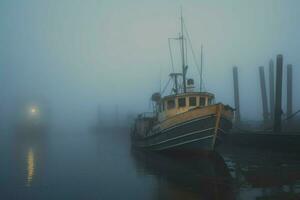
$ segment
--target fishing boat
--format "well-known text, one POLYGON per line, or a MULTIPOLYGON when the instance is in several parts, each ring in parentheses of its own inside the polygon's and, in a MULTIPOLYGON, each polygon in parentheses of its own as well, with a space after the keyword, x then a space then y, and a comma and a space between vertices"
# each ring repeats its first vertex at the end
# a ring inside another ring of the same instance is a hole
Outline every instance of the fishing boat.
POLYGON ((138 115, 134 122, 131 133, 131 138, 133 146, 156 151, 171 150, 206 150, 210 151, 215 149, 222 140, 222 136, 228 132, 232 126, 232 121, 234 114, 234 109, 228 105, 221 103, 216 103, 214 94, 203 90, 202 85, 202 46, 201 49, 200 87, 196 91, 194 84, 194 80, 186 77, 188 66, 186 62, 187 58, 186 50, 187 46, 187 39, 184 33, 184 24, 182 14, 181 17, 181 32, 178 38, 173 38, 180 42, 181 62, 182 71, 179 73, 174 72, 170 74, 170 80, 172 80, 173 84, 170 94, 164 96, 159 92, 153 94, 151 98, 153 105, 153 111, 149 113, 143 113, 138 115))

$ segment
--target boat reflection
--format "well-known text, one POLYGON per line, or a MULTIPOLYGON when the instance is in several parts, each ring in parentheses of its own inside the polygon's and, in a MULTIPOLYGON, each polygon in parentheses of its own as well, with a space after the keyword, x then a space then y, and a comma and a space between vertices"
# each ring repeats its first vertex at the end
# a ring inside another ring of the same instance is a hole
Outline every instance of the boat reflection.
POLYGON ((266 151, 251 149, 233 148, 222 154, 235 180, 239 198, 242 199, 258 199, 262 200, 267 199, 300 199, 300 156, 295 153, 287 152, 289 153, 277 153, 270 151, 266 151))
POLYGON ((195 154, 187 153, 176 153, 160 154, 148 152, 143 152, 132 149, 132 153, 136 166, 143 175, 152 175, 154 176, 158 186, 155 192, 154 199, 195 199, 224 200, 234 200, 235 196, 233 180, 225 163, 222 157, 215 153, 205 154, 193 153, 195 154))

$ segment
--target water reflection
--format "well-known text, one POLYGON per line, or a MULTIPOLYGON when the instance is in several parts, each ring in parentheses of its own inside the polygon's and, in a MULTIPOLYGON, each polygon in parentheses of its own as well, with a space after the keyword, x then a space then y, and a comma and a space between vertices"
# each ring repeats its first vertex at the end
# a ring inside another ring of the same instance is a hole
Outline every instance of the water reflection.
POLYGON ((190 153, 175 153, 161 154, 137 151, 133 149, 131 154, 134 158, 136 166, 141 174, 146 175, 152 175, 156 177, 157 183, 157 188, 154 192, 155 199, 195 199, 224 200, 231 200, 235 199, 235 196, 233 180, 225 163, 222 157, 215 153, 208 154, 190 153))
POLYGON ((134 159, 137 170, 141 176, 155 176, 157 186, 154 192, 155 199, 208 199, 217 200, 236 199, 240 200, 253 199, 257 199, 264 200, 268 199, 277 200, 300 199, 300 155, 296 152, 282 152, 264 151, 260 149, 229 148, 222 151, 222 156, 216 153, 210 154, 182 154, 175 153, 167 154, 144 152, 138 151, 133 149, 131 152, 134 159))
POLYGON ((16 179, 17 183, 23 185, 27 187, 32 187, 36 180, 41 178, 41 174, 45 165, 44 160, 45 162, 46 139, 47 133, 47 129, 34 129, 32 127, 28 128, 18 129, 15 132, 15 136, 13 141, 14 145, 13 144, 15 155, 15 159, 16 173, 19 178, 16 179))
POLYGON ((230 170, 232 175, 235 179, 235 184, 237 188, 237 192, 239 199, 300 199, 300 156, 295 152, 273 152, 269 150, 262 150, 235 148, 231 148, 222 154, 230 170))
POLYGON ((102 129, 96 134, 87 134, 86 130, 70 129, 61 127, 57 130, 51 129, 51 135, 47 130, 32 132, 26 135, 24 131, 14 133, 11 145, 6 144, 7 148, 0 147, 6 151, 0 170, 1 180, 0 199, 126 199, 143 199, 147 200, 158 199, 191 199, 214 200, 243 200, 254 199, 263 200, 300 199, 300 157, 297 152, 279 153, 268 151, 227 147, 221 150, 221 154, 185 153, 154 153, 131 149, 127 129, 102 129))
POLYGON ((27 155, 27 186, 31 187, 31 182, 32 182, 35 171, 35 159, 34 161, 35 157, 34 152, 32 148, 29 148, 27 155))

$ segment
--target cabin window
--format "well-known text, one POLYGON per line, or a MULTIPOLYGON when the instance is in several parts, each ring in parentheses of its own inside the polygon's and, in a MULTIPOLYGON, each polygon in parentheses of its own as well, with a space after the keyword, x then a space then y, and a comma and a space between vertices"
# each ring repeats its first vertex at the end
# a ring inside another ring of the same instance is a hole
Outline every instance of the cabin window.
POLYGON ((178 98, 178 107, 185 107, 186 105, 186 99, 184 98, 178 98))
POLYGON ((212 98, 208 98, 208 105, 211 105, 212 103, 212 98))
POLYGON ((200 104, 198 105, 202 106, 205 106, 205 97, 200 97, 200 104))
POLYGON ((175 101, 173 98, 172 100, 168 100, 167 103, 167 109, 171 109, 175 108, 175 101))
POLYGON ((196 106, 196 97, 189 97, 189 106, 196 106))

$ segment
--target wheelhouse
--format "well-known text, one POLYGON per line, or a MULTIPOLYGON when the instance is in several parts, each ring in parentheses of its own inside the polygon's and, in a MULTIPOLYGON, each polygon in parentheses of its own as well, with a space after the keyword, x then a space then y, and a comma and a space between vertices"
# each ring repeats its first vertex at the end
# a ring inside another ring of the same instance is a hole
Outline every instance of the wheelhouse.
POLYGON ((181 113, 197 107, 203 107, 208 106, 214 104, 214 95, 210 93, 204 92, 189 92, 187 93, 181 93, 183 94, 165 96, 159 103, 159 117, 160 119, 181 113))

